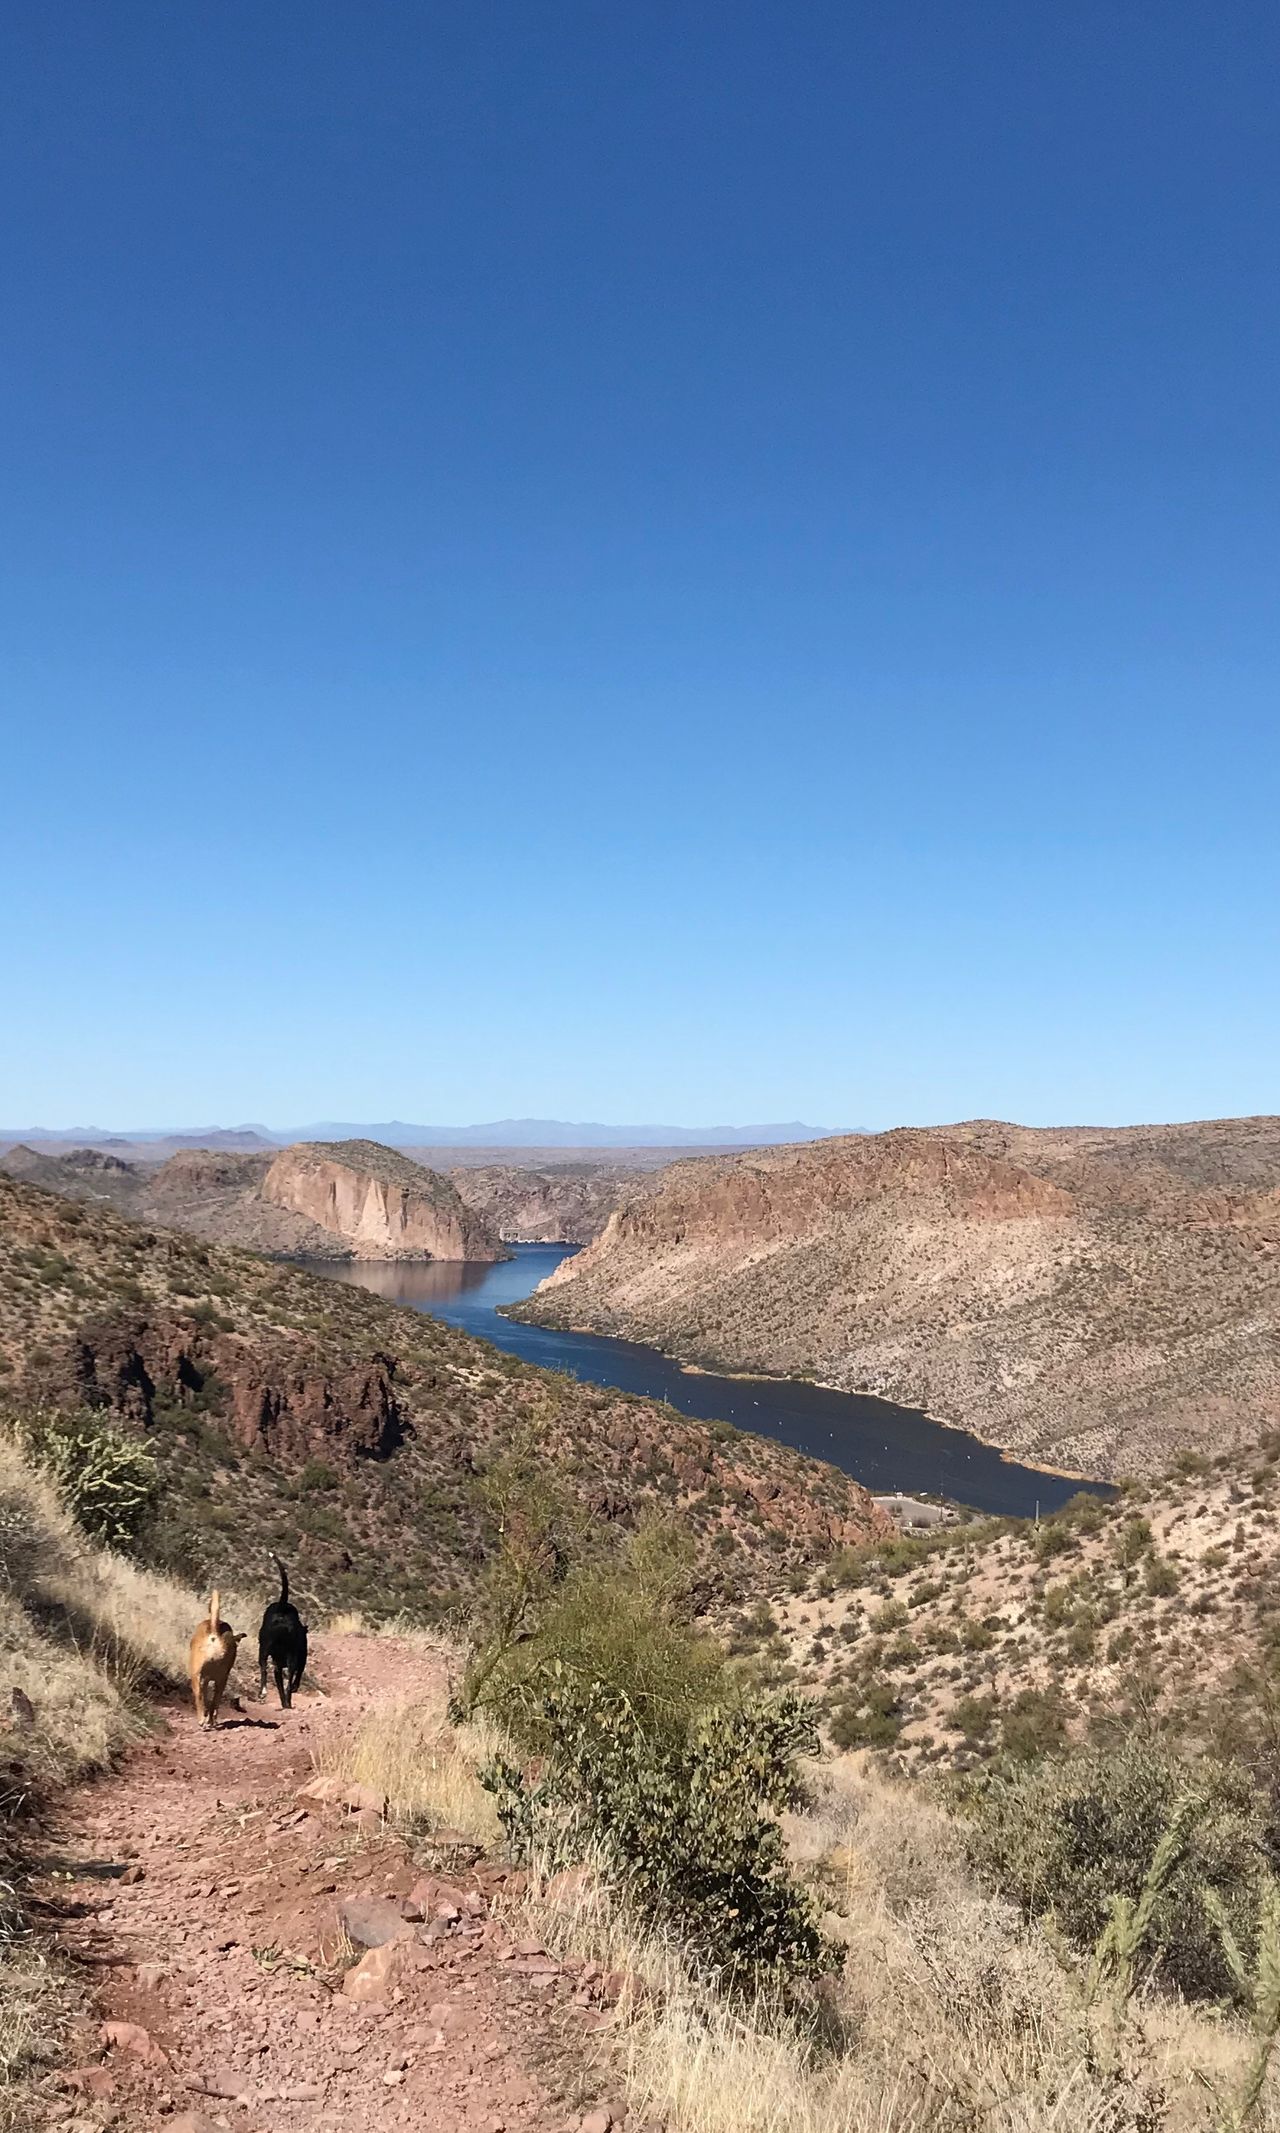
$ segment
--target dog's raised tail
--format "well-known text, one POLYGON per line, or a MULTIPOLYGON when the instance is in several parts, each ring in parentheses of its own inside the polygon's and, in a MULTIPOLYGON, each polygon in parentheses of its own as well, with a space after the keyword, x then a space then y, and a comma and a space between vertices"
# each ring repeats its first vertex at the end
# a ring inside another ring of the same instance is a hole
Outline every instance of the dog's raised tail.
POLYGON ((278 1556, 272 1556, 279 1574, 281 1583, 280 1600, 281 1605, 287 1603, 289 1599, 289 1581, 286 1567, 278 1556))
POLYGON ((208 1620, 211 1629, 216 1633, 220 1627, 220 1592, 214 1588, 210 1598, 208 1620))

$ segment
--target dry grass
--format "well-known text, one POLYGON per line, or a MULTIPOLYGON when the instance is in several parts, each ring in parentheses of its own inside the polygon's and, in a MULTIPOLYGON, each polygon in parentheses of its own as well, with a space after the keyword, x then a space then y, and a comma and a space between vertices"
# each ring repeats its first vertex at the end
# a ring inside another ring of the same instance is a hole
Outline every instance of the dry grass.
POLYGON ((0 2133, 26 2133, 33 2122, 30 2077, 56 2056, 73 2000, 66 1981, 34 1948, 0 1943, 0 2133))
MULTIPOLYGON (((187 1641, 202 1604, 175 1584, 93 1546, 71 1519, 48 1480, 27 1463, 16 1440, 0 1436, 0 1825, 34 1794, 105 1765, 146 1726, 138 1691, 145 1685, 177 1683, 185 1677, 187 1641)), ((32 2124, 30 2077, 56 2055, 72 1993, 34 1941, 25 1936, 15 1900, 1 1890, 0 1895, 0 2129, 18 2129, 32 2124)))
POLYGON ((16 1440, 0 1435, 0 1755, 19 1762, 36 1785, 58 1781, 104 1766, 138 1731, 142 1720, 135 1693, 143 1685, 180 1683, 185 1678, 187 1642, 203 1604, 176 1584, 91 1544, 68 1514, 48 1480, 27 1463, 16 1440), (35 1720, 14 1736, 11 1715, 15 1688, 32 1704, 35 1720))
MULTIPOLYGON (((599 1877, 538 1886, 529 1900, 529 1926, 560 1952, 628 1971, 649 1989, 632 1999, 607 2047, 638 2118, 658 2117, 676 2133, 1095 2133, 1213 2133, 1230 2122, 1221 2098, 1237 2092, 1249 2052, 1248 2035, 1236 2022, 1163 2001, 1139 2002, 1118 2031, 1102 2026, 1043 1934, 973 1886, 952 1824, 916 1785, 891 1786, 845 1759, 824 1771, 814 1812, 787 1819, 792 1858, 830 1904, 825 1928, 846 1946, 843 1968, 815 2029, 790 2024, 765 2005, 741 2017, 701 1987, 675 1950, 637 1928, 608 1896, 599 1877)), ((1260 2133, 1280 2128, 1276 2094, 1270 2091, 1255 2125, 1260 2133)))
POLYGON ((446 1716, 447 1691, 442 1687, 436 1696, 377 1707, 346 1732, 329 1736, 317 1755, 317 1769, 372 1788, 387 1797, 390 1819, 406 1830, 420 1832, 442 1827, 456 1830, 478 1845, 495 1848, 501 1836, 492 1798, 479 1783, 478 1770, 503 1744, 496 1731, 482 1722, 455 1729, 446 1716))
POLYGON ((424 1624, 420 1616, 402 1610, 388 1617, 370 1618, 362 1610, 339 1610, 327 1619, 324 1627, 329 1634, 386 1638, 440 1658, 451 1678, 461 1672, 464 1662, 455 1644, 440 1630, 424 1624))

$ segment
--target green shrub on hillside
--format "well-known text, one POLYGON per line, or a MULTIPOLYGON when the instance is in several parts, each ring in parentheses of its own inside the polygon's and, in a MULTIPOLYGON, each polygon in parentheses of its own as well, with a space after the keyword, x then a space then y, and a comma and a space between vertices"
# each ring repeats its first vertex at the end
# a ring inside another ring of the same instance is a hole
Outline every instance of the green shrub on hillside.
POLYGON ((1155 1906, 1146 1945, 1161 1976, 1191 1997, 1220 1997, 1234 1989, 1219 1933, 1206 1906, 1206 1891, 1215 1892, 1241 1947, 1251 1947, 1264 1859, 1264 1821, 1249 1774, 1237 1766, 1213 1761, 1184 1762, 1153 1740, 1132 1738, 994 1782, 980 1797, 970 1843, 974 1863, 1030 1915, 1052 1914, 1058 1928, 1078 1950, 1093 1949, 1111 1917, 1116 1895, 1137 1902, 1152 1858, 1183 1803, 1188 1803, 1188 1841, 1155 1906))
POLYGON ((483 1773, 516 1856, 555 1866, 590 1856, 602 1858, 628 1904, 645 1920, 680 1939, 698 1965, 730 1991, 751 1993, 815 1974, 831 1961, 806 1897, 788 1877, 776 1812, 791 1803, 797 1788, 797 1758, 819 1746, 813 1718, 795 1696, 768 1697, 748 1689, 717 1643, 697 1630, 691 1619, 692 1553, 678 1533, 653 1525, 633 1535, 620 1561, 565 1563, 554 1556, 555 1508, 544 1495, 532 1517, 503 1517, 492 1563, 483 1641, 459 1699, 461 1710, 490 1713, 535 1763, 537 1777, 501 1756, 483 1773))
POLYGON ((52 1413, 41 1416, 27 1428, 27 1440, 38 1463, 49 1473, 68 1509, 91 1538, 122 1553, 132 1550, 155 1514, 160 1483, 156 1464, 143 1443, 125 1431, 106 1425, 94 1411, 84 1410, 74 1413, 52 1413))
MULTIPOLYGON (((668 1738, 682 1737, 699 1714, 718 1701, 730 1701, 729 1668, 721 1645, 694 1629, 688 1616, 693 1553, 681 1538, 665 1527, 649 1526, 632 1536, 620 1562, 578 1564, 547 1585, 522 1615, 519 1628, 504 1647, 490 1640, 470 1671, 462 1699, 464 1709, 484 1708, 534 1751, 550 1744, 543 1700, 548 1673, 557 1668, 578 1684, 600 1684, 624 1700, 643 1732, 668 1738)), ((515 1571, 497 1579, 500 1590, 515 1580, 515 1571)))
POLYGON ((796 1696, 751 1697, 711 1708, 682 1731, 664 1723, 648 1727, 618 1688, 571 1673, 554 1661, 539 1679, 541 1772, 536 1782, 503 1757, 483 1771, 515 1857, 565 1865, 589 1852, 602 1857, 628 1903, 645 1921, 678 1939, 698 1966, 729 1993, 747 1997, 786 1987, 833 1967, 836 1952, 821 1936, 810 1899, 789 1877, 777 1813, 795 1801, 798 1756, 818 1750, 816 1729, 806 1706, 796 1696))

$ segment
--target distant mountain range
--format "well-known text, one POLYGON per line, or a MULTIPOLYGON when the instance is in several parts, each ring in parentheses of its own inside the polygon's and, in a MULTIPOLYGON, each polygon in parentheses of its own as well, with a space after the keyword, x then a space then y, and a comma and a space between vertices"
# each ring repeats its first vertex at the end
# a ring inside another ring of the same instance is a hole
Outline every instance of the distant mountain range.
POLYGON ((600 1123, 525 1118, 465 1126, 433 1126, 396 1120, 374 1123, 327 1120, 280 1131, 256 1123, 233 1128, 175 1129, 146 1128, 110 1131, 97 1127, 52 1128, 36 1126, 0 1130, 0 1142, 51 1143, 108 1148, 160 1141, 170 1146, 252 1150, 316 1140, 371 1139, 393 1147, 575 1148, 695 1147, 742 1148, 779 1145, 824 1139, 850 1129, 813 1127, 797 1121, 746 1126, 710 1126, 703 1128, 661 1125, 612 1126, 600 1123))

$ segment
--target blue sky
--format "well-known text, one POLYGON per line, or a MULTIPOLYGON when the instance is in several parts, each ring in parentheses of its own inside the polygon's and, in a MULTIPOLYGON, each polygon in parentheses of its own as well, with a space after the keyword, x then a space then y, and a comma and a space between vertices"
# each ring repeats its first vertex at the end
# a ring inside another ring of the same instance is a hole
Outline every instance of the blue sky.
POLYGON ((492 0, 456 5, 63 0, 2 21, 0 489, 1 895, 9 1039, 0 1055, 0 1124, 560 1117, 883 1124, 974 1115, 1114 1121, 1280 1109, 1278 697, 1280 18, 1264 5, 988 6, 492 0))

